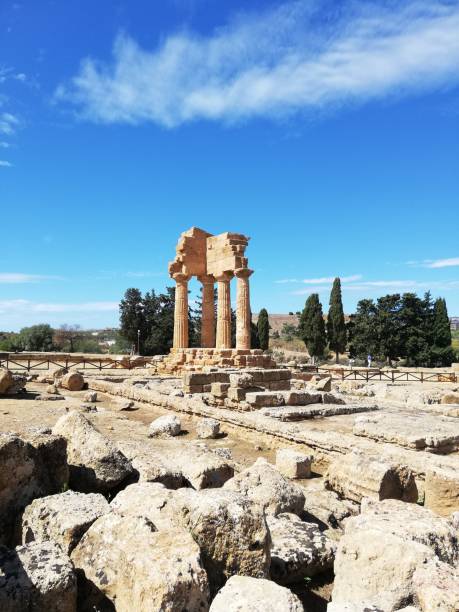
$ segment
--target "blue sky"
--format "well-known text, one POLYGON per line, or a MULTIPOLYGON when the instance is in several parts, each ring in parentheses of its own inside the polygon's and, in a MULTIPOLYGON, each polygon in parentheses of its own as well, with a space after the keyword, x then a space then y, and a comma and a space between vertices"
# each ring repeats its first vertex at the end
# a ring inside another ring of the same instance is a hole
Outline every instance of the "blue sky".
POLYGON ((247 254, 251 268, 252 308, 280 312, 300 310, 309 292, 318 291, 327 308, 331 278, 342 276, 345 310, 351 312, 360 298, 407 291, 445 296, 451 316, 459 313, 459 2, 408 1, 402 2, 297 1, 293 2, 218 0, 108 1, 0 1, 0 329, 15 329, 38 322, 79 324, 87 328, 118 323, 117 303, 128 286, 161 291, 169 282, 166 270, 180 232, 195 225, 213 233, 236 231, 252 236, 247 254))

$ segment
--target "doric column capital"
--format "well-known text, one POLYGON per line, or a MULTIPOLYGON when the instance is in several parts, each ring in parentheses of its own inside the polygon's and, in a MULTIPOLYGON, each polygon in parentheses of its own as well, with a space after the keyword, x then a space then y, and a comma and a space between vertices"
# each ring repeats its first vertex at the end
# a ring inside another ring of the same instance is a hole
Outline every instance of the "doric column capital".
POLYGON ((181 272, 180 272, 173 274, 172 277, 175 280, 177 284, 181 283, 185 283, 189 281, 190 277, 190 276, 185 274, 181 272))
POLYGON ((215 277, 211 275, 201 275, 197 277, 200 282, 204 285, 212 284, 212 286, 215 282, 215 277))
POLYGON ((215 276, 215 280, 218 282, 229 282, 233 278, 234 274, 233 272, 229 271, 225 271, 215 276))
POLYGON ((235 276, 238 278, 248 278, 252 275, 254 271, 250 269, 246 268, 239 268, 234 271, 235 276))

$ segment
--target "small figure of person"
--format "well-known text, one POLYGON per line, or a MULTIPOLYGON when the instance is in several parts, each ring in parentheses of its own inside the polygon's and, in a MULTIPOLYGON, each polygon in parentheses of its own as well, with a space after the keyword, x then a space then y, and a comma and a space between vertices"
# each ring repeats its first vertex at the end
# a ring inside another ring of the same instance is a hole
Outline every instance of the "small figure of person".
POLYGON ((370 354, 367 356, 368 368, 371 368, 372 358, 373 357, 370 354))
POLYGON ((355 363, 355 359, 353 358, 352 357, 349 361, 349 363, 352 370, 355 363))

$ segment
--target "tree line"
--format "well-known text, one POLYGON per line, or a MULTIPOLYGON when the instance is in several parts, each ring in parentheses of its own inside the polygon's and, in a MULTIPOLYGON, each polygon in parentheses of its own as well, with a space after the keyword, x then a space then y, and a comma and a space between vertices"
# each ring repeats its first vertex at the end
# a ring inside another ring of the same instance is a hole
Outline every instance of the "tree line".
POLYGON ((65 324, 56 329, 53 328, 48 324, 43 323, 35 325, 24 327, 18 332, 0 332, 0 351, 11 352, 20 352, 24 351, 33 352, 63 352, 102 353, 101 341, 106 340, 116 339, 117 335, 115 332, 102 332, 96 337, 92 336, 91 333, 83 330, 77 325, 71 325, 65 324))
POLYGON ((366 359, 369 354, 373 360, 384 361, 391 364, 393 360, 403 359, 407 365, 432 367, 439 366, 449 366, 456 356, 452 346, 451 331, 446 302, 443 298, 433 300, 429 291, 422 298, 412 293, 386 295, 375 300, 363 299, 358 302, 356 310, 346 322, 343 309, 340 278, 336 278, 333 284, 326 323, 318 294, 310 294, 302 312, 298 313, 299 319, 297 334, 304 342, 311 356, 315 358, 324 358, 329 350, 334 351, 338 362, 339 354, 347 350, 351 358, 366 359))
MULTIPOLYGON (((175 291, 175 287, 166 287, 165 293, 157 293, 153 290, 143 294, 138 288, 131 288, 127 289, 120 303, 120 334, 134 351, 144 355, 168 354, 173 342, 175 291)), ((269 344, 269 321, 266 309, 262 309, 259 314, 257 324, 251 322, 251 347, 266 350, 269 344)), ((199 347, 201 343, 201 322, 202 302, 200 296, 194 304, 189 306, 188 318, 189 336, 189 347, 199 347)), ((231 313, 232 325, 232 347, 236 346, 236 314, 233 309, 231 313)), ((215 294, 215 317, 216 321, 216 292, 215 294)))

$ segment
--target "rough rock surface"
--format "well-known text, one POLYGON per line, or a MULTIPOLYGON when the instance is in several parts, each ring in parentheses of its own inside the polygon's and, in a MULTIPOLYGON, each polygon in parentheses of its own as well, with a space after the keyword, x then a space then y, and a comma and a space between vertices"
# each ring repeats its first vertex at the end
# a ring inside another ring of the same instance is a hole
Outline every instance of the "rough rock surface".
POLYGON ((325 484, 326 488, 333 490, 341 496, 358 503, 365 497, 381 500, 388 499, 400 499, 407 502, 416 502, 418 498, 418 492, 413 474, 407 467, 391 463, 386 459, 358 452, 352 452, 337 459, 331 463, 325 476, 325 484))
POLYGON ((302 516, 304 520, 318 522, 332 530, 342 530, 344 526, 344 521, 351 516, 359 515, 360 507, 357 503, 344 499, 340 499, 336 493, 325 489, 321 480, 317 484, 313 483, 304 489, 305 495, 305 499, 304 512, 302 516))
POLYGON ((66 446, 66 441, 61 437, 46 434, 32 433, 23 438, 10 434, 0 434, 0 542, 8 545, 12 543, 14 523, 20 513, 34 498, 59 492, 67 484, 69 475, 67 463, 66 446))
POLYGON ((288 478, 295 479, 311 478, 311 468, 313 456, 298 452, 291 448, 282 448, 277 450, 276 455, 276 469, 283 475, 288 478))
POLYGON ((425 488, 425 499, 424 506, 439 515, 445 517, 459 510, 459 475, 458 470, 437 469, 426 471, 425 488))
POLYGON ((281 584, 288 584, 301 581, 306 577, 310 577, 328 570, 332 569, 336 546, 321 532, 316 524, 304 522, 296 515, 288 513, 282 513, 276 517, 268 515, 267 520, 272 540, 271 551, 271 560, 270 575, 273 580, 281 584))
POLYGON ((442 396, 441 401, 442 404, 459 404, 459 393, 455 393, 451 392, 446 394, 442 396))
POLYGON ((22 540, 24 544, 34 541, 42 542, 51 541, 60 545, 63 550, 69 554, 78 543, 83 535, 96 519, 110 511, 110 506, 104 497, 99 494, 88 494, 69 491, 63 493, 36 499, 25 509, 22 519, 22 540))
POLYGON ((109 513, 98 519, 89 529, 73 552, 71 557, 79 574, 79 594, 82 611, 89 611, 98 606, 104 597, 116 604, 116 612, 147 612, 163 610, 168 612, 197 611, 208 609, 209 592, 206 573, 201 564, 199 548, 187 530, 177 528, 158 532, 153 522, 144 516, 129 515, 125 516, 115 513, 109 513))
POLYGON ((254 502, 261 505, 267 513, 276 515, 282 512, 291 512, 298 514, 302 512, 305 500, 303 492, 300 488, 286 479, 272 466, 266 462, 257 461, 256 463, 241 472, 225 483, 224 488, 230 490, 237 491, 245 495, 254 502))
POLYGON ((459 609, 459 570, 448 565, 437 561, 431 561, 426 564, 419 566, 416 570, 413 577, 414 594, 414 599, 419 608, 423 612, 457 612, 459 609))
POLYGON ((239 576, 234 576, 229 579, 225 585, 219 592, 212 603, 209 612, 304 612, 303 606, 297 597, 288 589, 268 580, 239 576))
POLYGON ((84 402, 92 403, 96 402, 98 398, 97 394, 98 393, 94 391, 90 391, 85 394, 84 399, 83 397, 84 402))
POLYGON ((0 545, 0 611, 5 612, 23 612, 27 611, 40 612, 76 612, 77 596, 77 582, 73 567, 67 555, 55 544, 49 543, 32 543, 25 546, 19 546, 13 551, 0 545))
POLYGON ((202 418, 198 423, 196 429, 197 434, 198 438, 205 439, 213 439, 217 437, 220 431, 220 423, 216 419, 208 418, 202 418))
POLYGON ((214 453, 176 439, 154 439, 154 441, 147 440, 143 443, 123 443, 121 447, 123 451, 130 459, 134 468, 139 474, 139 481, 159 482, 172 489, 183 487, 191 487, 198 489, 221 487, 234 473, 234 468, 228 460, 218 456, 214 453))
POLYGON ((177 416, 173 415, 164 415, 156 419, 150 424, 149 431, 149 437, 171 437, 179 435, 181 431, 181 424, 180 420, 177 416))
POLYGON ((235 574, 240 574, 255 577, 267 577, 269 571, 270 559, 269 547, 270 539, 263 510, 240 494, 220 489, 207 490, 198 492, 191 489, 182 489, 178 491, 171 491, 156 483, 138 483, 129 486, 118 494, 110 504, 114 512, 125 516, 136 515, 144 515, 160 530, 172 529, 177 526, 190 532, 194 540, 200 547, 203 563, 208 575, 213 593, 218 590, 227 578, 235 574))
POLYGON ((96 429, 90 421, 80 413, 74 411, 65 415, 58 420, 53 429, 53 433, 60 435, 67 439, 67 451, 70 470, 70 485, 72 489, 85 492, 102 492, 107 491, 117 486, 133 473, 132 465, 122 452, 106 437, 96 429))
POLYGON ((283 421, 297 421, 311 419, 318 417, 327 417, 345 414, 353 414, 372 411, 378 409, 375 407, 360 405, 340 405, 335 403, 329 404, 318 403, 305 406, 286 406, 267 408, 261 408, 260 413, 266 416, 283 421))
POLYGON ((386 500, 380 503, 369 500, 362 504, 362 514, 347 521, 345 527, 345 533, 338 546, 334 565, 335 579, 332 598, 335 605, 354 604, 362 602, 369 602, 387 612, 397 610, 413 600, 416 590, 413 580, 413 576, 416 570, 428 562, 437 559, 452 565, 456 565, 459 552, 457 546, 457 534, 449 522, 434 515, 430 511, 413 504, 407 504, 397 500, 386 500))
POLYGON ((13 383, 13 376, 10 370, 2 367, 0 369, 0 394, 5 394, 13 383))

